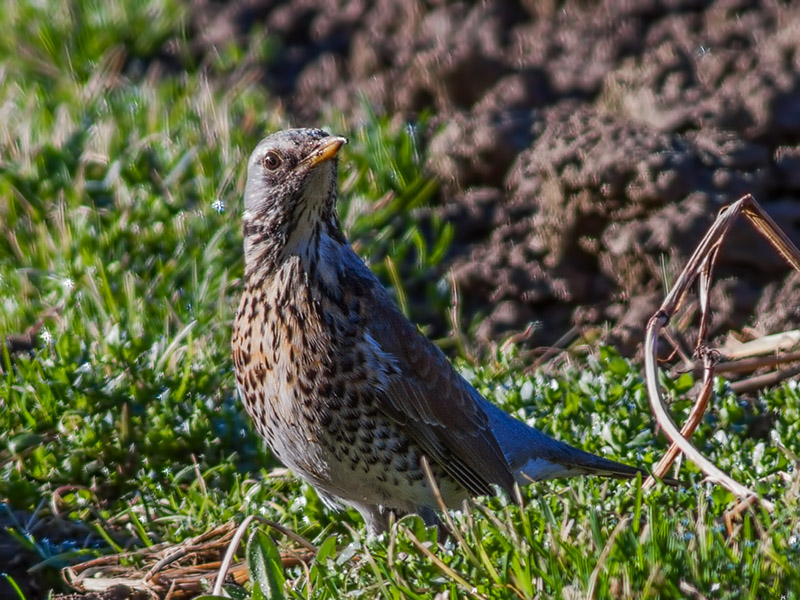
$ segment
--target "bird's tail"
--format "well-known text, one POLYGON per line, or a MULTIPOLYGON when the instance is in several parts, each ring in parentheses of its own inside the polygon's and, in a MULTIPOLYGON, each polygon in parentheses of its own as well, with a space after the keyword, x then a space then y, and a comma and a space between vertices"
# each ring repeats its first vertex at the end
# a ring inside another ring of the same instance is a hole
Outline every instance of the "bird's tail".
MULTIPOLYGON (((595 475, 623 479, 631 479, 640 473, 645 477, 649 476, 648 471, 603 458, 573 447, 552 438, 518 420, 481 397, 481 405, 489 419, 490 426, 508 462, 516 481, 521 485, 526 485, 532 482, 579 475, 595 475)), ((661 480, 671 485, 686 485, 681 481, 670 479, 661 480)))

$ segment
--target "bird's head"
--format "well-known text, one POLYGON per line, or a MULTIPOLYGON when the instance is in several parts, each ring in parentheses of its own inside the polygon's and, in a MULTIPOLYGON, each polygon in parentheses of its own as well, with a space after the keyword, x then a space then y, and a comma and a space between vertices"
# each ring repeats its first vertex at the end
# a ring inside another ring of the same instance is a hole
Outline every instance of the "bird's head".
POLYGON ((337 152, 347 139, 331 135, 321 129, 290 129, 275 133, 263 139, 254 150, 249 159, 245 192, 243 221, 244 227, 246 269, 252 270, 258 265, 274 264, 287 255, 307 251, 322 234, 341 236, 335 209, 337 194, 337 152))

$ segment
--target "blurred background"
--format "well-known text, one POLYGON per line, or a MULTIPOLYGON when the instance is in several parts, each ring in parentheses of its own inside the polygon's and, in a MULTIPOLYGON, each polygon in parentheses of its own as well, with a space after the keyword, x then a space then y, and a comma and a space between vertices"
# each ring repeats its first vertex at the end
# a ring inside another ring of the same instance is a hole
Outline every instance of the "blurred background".
MULTIPOLYGON (((305 2, 196 3, 190 11, 195 53, 215 53, 232 40, 255 51, 272 43, 268 56, 256 60, 258 80, 285 109, 288 122, 300 124, 330 123, 333 110, 352 128, 364 118, 365 108, 404 123, 425 123, 417 130, 427 170, 441 187, 429 201, 430 211, 453 225, 453 241, 438 270, 452 271, 465 319, 482 316, 474 331, 482 344, 519 333, 531 346, 550 345, 576 327, 611 323, 603 338, 634 354, 644 325, 721 205, 751 192, 796 242, 800 239, 800 13, 793 3, 739 1, 465 2, 305 2)), ((714 300, 714 334, 750 324, 773 332, 799 324, 798 275, 786 282, 787 264, 746 226, 738 228, 722 255, 714 300)))
MULTIPOLYGON (((366 253, 375 263, 398 251, 398 267, 412 289, 409 312, 440 336, 447 330, 440 303, 413 286, 427 282, 459 290, 460 320, 483 346, 510 336, 534 349, 593 330, 628 355, 635 354, 646 321, 721 206, 751 192, 795 241, 800 240, 800 10, 790 2, 704 1, 513 2, 294 1, 190 2, 159 0, 140 3, 15 3, 1 19, 5 34, 3 72, 6 90, 14 80, 34 81, 54 127, 45 133, 54 149, 73 142, 73 158, 93 172, 92 152, 76 153, 99 143, 101 129, 119 127, 117 115, 104 120, 93 104, 107 104, 136 83, 183 85, 193 76, 203 81, 194 102, 207 95, 203 127, 209 135, 228 137, 233 150, 224 159, 227 178, 214 183, 240 187, 242 169, 236 164, 260 135, 284 126, 325 126, 347 136, 375 125, 409 135, 418 169, 431 183, 420 196, 398 204, 373 229, 409 210, 427 243, 440 249, 428 272, 412 273, 414 258, 384 244, 383 252, 366 253), (70 115, 59 95, 79 84, 84 113, 70 115), (246 109, 228 110, 250 93, 261 97, 246 109)), ((753 325, 759 331, 777 331, 797 323, 800 303, 791 301, 800 277, 789 278, 785 262, 744 225, 722 253, 714 299, 714 334, 753 325)), ((365 175, 385 179, 375 195, 395 194, 414 177, 387 162, 379 135, 364 159, 379 172, 365 175)), ((15 109, 32 116, 7 90, 4 107, 6 163, 14 156, 15 109)), ((353 228, 358 213, 376 209, 372 203, 350 214, 351 237, 359 238, 366 226, 353 228)), ((139 139, 140 154, 152 155, 163 140, 139 139)), ((164 107, 150 106, 151 118, 161 118, 164 107)), ((170 142, 184 143, 166 130, 170 142)))

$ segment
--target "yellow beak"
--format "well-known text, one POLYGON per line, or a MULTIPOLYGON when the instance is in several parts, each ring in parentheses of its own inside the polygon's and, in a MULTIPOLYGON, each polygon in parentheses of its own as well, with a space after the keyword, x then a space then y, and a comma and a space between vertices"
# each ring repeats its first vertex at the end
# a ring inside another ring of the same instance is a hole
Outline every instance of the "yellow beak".
POLYGON ((335 157, 343 144, 347 143, 347 139, 340 136, 330 136, 323 139, 315 150, 302 161, 312 168, 319 164, 335 157))

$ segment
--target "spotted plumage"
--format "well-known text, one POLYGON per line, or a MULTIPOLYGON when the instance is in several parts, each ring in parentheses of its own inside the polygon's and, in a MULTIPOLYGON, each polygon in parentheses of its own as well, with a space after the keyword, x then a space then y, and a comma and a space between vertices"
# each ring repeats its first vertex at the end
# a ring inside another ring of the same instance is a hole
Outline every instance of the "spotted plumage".
POLYGON ((260 143, 249 158, 244 210, 245 286, 233 328, 233 358, 238 386, 246 409, 262 437, 285 465, 311 483, 329 504, 343 503, 357 508, 373 532, 386 528, 389 513, 417 512, 432 521, 436 504, 419 461, 426 456, 447 506, 457 506, 468 496, 493 493, 493 484, 507 491, 517 482, 588 473, 630 478, 640 470, 591 455, 552 439, 505 414, 480 396, 452 367, 444 355, 404 317, 378 281, 350 247, 341 231, 336 213, 337 183, 337 152, 345 140, 317 129, 295 129, 272 134, 260 143))

